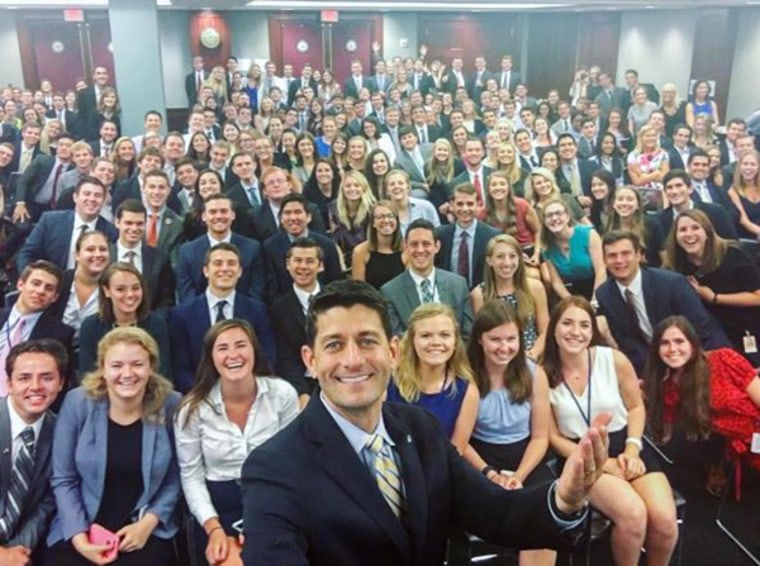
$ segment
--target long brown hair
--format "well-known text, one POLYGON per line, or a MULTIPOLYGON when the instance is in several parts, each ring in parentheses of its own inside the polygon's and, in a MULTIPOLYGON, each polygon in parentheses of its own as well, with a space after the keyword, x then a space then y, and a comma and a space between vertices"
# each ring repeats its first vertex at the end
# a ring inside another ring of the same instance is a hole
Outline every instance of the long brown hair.
POLYGON ((679 385, 678 422, 682 424, 688 436, 706 437, 710 431, 710 368, 694 327, 684 316, 676 315, 662 320, 655 330, 651 341, 648 356, 642 376, 647 394, 647 419, 656 442, 662 440, 664 433, 663 413, 664 409, 664 384, 670 370, 660 357, 659 348, 663 334, 670 328, 676 328, 681 331, 693 350, 692 356, 682 369, 679 385))
MULTIPOLYGON (((515 298, 517 303, 517 314, 523 326, 527 324, 530 318, 535 316, 535 301, 528 284, 527 275, 522 249, 515 238, 506 234, 500 234, 490 239, 486 247, 486 257, 491 258, 497 245, 506 244, 516 253, 519 264, 512 278, 515 298)), ((489 301, 498 298, 498 284, 495 269, 485 262, 483 284, 483 301, 489 301)))
POLYGON ((682 218, 688 218, 700 225, 707 235, 700 269, 701 273, 711 273, 720 267, 729 247, 729 242, 720 237, 715 231, 713 224, 705 213, 696 209, 692 209, 679 214, 675 221, 666 241, 663 267, 683 274, 690 273, 693 269, 686 253, 676 241, 678 225, 682 218))
POLYGON ((258 375, 267 375, 271 373, 262 348, 252 327, 246 320, 238 319, 228 319, 213 325, 206 333, 203 340, 202 355, 196 374, 195 382, 192 388, 182 400, 178 408, 177 414, 186 407, 185 421, 180 425, 185 428, 189 421, 198 409, 201 403, 209 403, 209 394, 218 381, 220 377, 213 360, 213 348, 220 335, 228 330, 239 328, 246 334, 253 348, 254 354, 254 365, 253 370, 254 378, 258 375))
POLYGON ((513 184, 507 171, 501 170, 493 170, 489 176, 485 193, 486 216, 485 221, 489 224, 496 227, 502 227, 502 220, 498 217, 494 201, 490 193, 490 186, 492 179, 501 179, 507 182, 508 190, 505 201, 506 211, 506 219, 504 223, 504 232, 514 237, 517 231, 516 212, 513 190, 513 184))
POLYGON ((522 337, 522 325, 519 317, 513 308, 501 300, 492 300, 485 303, 475 317, 467 348, 467 353, 474 375, 474 379, 482 399, 490 392, 490 383, 486 369, 483 348, 481 341, 483 334, 505 324, 514 324, 517 329, 519 340, 519 348, 517 353, 505 369, 503 376, 503 383, 514 403, 522 403, 530 399, 532 392, 532 377, 527 365, 524 343, 522 337))
POLYGON ((572 307, 576 307, 584 311, 589 315, 592 332, 589 348, 602 343, 594 312, 588 300, 581 296, 571 295, 561 300, 555 307, 552 313, 547 329, 544 352, 540 359, 540 363, 546 374, 551 388, 555 387, 563 382, 562 371, 562 366, 559 349, 555 336, 556 328, 565 311, 572 307))

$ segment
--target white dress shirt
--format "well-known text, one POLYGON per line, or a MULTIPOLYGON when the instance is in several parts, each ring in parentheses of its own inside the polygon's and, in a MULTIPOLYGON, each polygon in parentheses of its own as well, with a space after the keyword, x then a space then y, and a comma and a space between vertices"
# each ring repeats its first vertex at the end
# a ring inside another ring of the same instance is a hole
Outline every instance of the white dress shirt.
POLYGON ((436 271, 435 266, 427 277, 423 277, 418 274, 411 268, 408 270, 411 277, 415 284, 420 302, 420 304, 424 304, 422 288, 421 285, 422 281, 426 279, 430 281, 433 294, 433 302, 440 302, 440 298, 435 280, 436 271))
POLYGON ((142 246, 139 244, 133 248, 129 248, 125 246, 119 241, 116 242, 117 261, 127 263, 132 263, 137 270, 143 273, 142 246), (130 251, 135 254, 131 262, 127 255, 130 251))
POLYGON ((81 234, 81 227, 86 224, 87 227, 86 232, 91 232, 96 230, 97 217, 90 221, 86 221, 80 217, 78 213, 75 212, 74 223, 67 264, 67 269, 73 269, 75 266, 76 242, 81 234))
POLYGON ((317 295, 320 291, 320 286, 318 281, 316 281, 314 289, 310 293, 298 287, 297 285, 293 284, 293 289, 296 296, 305 314, 308 311, 310 298, 317 295))
POLYGON ((257 389, 256 397, 249 411, 243 431, 227 417, 220 384, 218 380, 210 392, 207 401, 200 403, 192 416, 187 422, 187 405, 180 410, 175 424, 175 439, 183 489, 190 511, 200 524, 218 515, 213 505, 205 481, 232 481, 240 479, 242 466, 251 451, 255 449, 290 423, 298 414, 298 397, 294 388, 287 382, 278 378, 256 377, 257 389))
POLYGON ((234 318, 233 310, 234 311, 235 290, 234 290, 228 295, 224 297, 216 297, 208 287, 205 292, 208 305, 211 325, 215 324, 217 313, 217 304, 222 301, 227 301, 226 305, 224 305, 223 310, 224 315, 227 320, 234 318))

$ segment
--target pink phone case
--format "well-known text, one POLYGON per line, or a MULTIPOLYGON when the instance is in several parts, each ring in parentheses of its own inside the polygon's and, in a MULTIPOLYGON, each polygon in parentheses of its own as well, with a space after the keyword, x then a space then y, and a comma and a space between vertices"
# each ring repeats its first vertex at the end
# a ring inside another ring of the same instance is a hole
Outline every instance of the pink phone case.
POLYGON ((120 540, 118 536, 107 529, 94 523, 90 528, 88 535, 89 540, 92 544, 103 545, 108 545, 111 549, 102 554, 104 558, 109 559, 116 557, 118 554, 118 549, 120 540))

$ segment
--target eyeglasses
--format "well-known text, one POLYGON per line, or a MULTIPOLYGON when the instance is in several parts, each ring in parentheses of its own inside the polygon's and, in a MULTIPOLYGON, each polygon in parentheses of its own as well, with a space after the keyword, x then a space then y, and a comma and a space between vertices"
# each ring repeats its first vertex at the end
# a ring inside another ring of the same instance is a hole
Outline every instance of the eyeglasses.
POLYGON ((548 219, 556 217, 561 217, 565 215, 566 211, 562 210, 561 211, 557 211, 546 213, 544 215, 545 219, 548 219))
POLYGON ((373 216, 374 220, 395 220, 396 216, 395 215, 390 213, 385 213, 387 214, 378 214, 373 216))

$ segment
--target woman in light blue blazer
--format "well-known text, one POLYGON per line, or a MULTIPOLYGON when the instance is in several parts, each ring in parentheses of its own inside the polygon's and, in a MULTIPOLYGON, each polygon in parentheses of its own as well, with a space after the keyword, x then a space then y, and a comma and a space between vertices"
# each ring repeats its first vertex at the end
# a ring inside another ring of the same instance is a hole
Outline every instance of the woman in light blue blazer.
POLYGON ((94 524, 101 526, 119 536, 117 565, 163 566, 174 562, 172 540, 178 529, 175 512, 181 489, 172 429, 173 414, 180 398, 169 381, 157 374, 158 348, 154 339, 143 330, 135 327, 119 327, 107 333, 99 343, 97 369, 84 378, 81 386, 67 394, 56 424, 53 446, 51 483, 57 503, 57 512, 48 537, 48 563, 60 566, 110 563, 107 545, 92 543, 89 534, 94 524))

